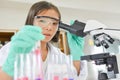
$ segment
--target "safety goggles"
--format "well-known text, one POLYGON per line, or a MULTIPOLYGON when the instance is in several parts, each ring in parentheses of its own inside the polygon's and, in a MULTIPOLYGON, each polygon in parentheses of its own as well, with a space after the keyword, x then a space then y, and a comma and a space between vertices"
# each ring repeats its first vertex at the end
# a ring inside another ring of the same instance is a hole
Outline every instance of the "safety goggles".
POLYGON ((38 25, 42 26, 43 27, 48 27, 46 26, 50 25, 54 27, 58 27, 59 25, 60 20, 52 17, 46 16, 35 16, 35 20, 37 21, 38 25))

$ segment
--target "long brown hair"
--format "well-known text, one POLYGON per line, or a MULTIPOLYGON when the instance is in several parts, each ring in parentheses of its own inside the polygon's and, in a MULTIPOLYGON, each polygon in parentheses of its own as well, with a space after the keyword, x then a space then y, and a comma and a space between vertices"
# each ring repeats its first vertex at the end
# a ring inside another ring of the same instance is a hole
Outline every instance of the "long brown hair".
MULTIPOLYGON (((45 10, 52 9, 53 9, 57 12, 59 16, 59 20, 61 20, 61 15, 57 7, 51 3, 46 1, 41 1, 39 2, 38 2, 32 5, 32 6, 29 11, 25 24, 26 25, 33 25, 34 18, 38 13, 39 11, 39 13, 45 10)), ((52 39, 53 42, 57 42, 58 40, 59 32, 59 28, 55 35, 52 39)))

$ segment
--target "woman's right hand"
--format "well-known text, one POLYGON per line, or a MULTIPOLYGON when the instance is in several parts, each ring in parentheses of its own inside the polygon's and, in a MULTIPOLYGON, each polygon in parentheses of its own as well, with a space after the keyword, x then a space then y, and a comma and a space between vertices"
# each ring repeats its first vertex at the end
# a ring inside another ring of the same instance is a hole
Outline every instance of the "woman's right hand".
POLYGON ((36 42, 41 40, 44 39, 44 35, 41 33, 42 31, 43 30, 39 27, 37 26, 27 25, 25 26, 17 33, 11 38, 11 49, 18 53, 26 53, 30 52, 30 51, 34 46, 36 42))
POLYGON ((13 76, 14 74, 14 63, 16 55, 16 54, 25 53, 29 53, 35 45, 36 43, 37 42, 44 39, 44 35, 42 33, 42 29, 40 27, 29 25, 25 25, 24 27, 11 38, 10 48, 9 53, 7 59, 4 64, 2 68, 2 70, 8 74, 9 76, 13 76))

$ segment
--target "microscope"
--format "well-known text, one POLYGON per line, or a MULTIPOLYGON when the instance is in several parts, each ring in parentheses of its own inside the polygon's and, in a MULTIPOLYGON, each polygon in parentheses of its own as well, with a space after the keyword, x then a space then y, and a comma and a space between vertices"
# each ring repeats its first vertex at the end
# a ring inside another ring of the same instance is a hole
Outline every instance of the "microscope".
POLYGON ((118 63, 117 58, 115 55, 111 55, 110 53, 101 53, 99 54, 89 55, 83 56, 82 55, 81 60, 94 61, 95 61, 95 64, 98 65, 104 65, 105 64, 107 69, 107 73, 99 71, 98 78, 98 80, 106 80, 116 78, 118 77, 116 76, 119 72, 118 68, 118 64, 116 63, 118 63))
MULTIPOLYGON (((97 80, 109 80, 113 79, 118 80, 120 80, 120 78, 118 79, 118 75, 120 74, 120 63, 118 63, 120 58, 120 38, 119 33, 120 35, 120 29, 111 29, 107 28, 107 26, 95 20, 90 20, 86 22, 88 23, 84 23, 77 20, 76 19, 72 25, 68 25, 64 23, 61 22, 59 26, 59 27, 68 31, 71 33, 81 37, 86 37, 87 35, 91 35, 93 40, 94 46, 98 47, 102 47, 104 51, 102 53, 98 53, 98 52, 94 54, 88 54, 84 56, 81 57, 81 60, 85 60, 89 62, 92 61, 96 62, 95 63, 95 65, 105 65, 106 67, 107 72, 106 70, 106 72, 98 71, 98 76, 97 80), (114 50, 112 48, 111 50, 111 46, 113 48, 114 46, 112 45, 118 45, 117 48, 119 45, 119 51, 117 51, 116 46, 114 50), (118 41, 117 44, 113 44, 117 41, 115 39, 119 40, 118 41), (113 53, 119 53, 117 54, 111 54, 113 53), (112 38, 111 36, 112 34, 112 38)), ((89 53, 92 53, 90 52, 89 52, 89 48, 87 48, 88 52, 89 53)), ((95 48, 90 49, 92 50, 95 48)))

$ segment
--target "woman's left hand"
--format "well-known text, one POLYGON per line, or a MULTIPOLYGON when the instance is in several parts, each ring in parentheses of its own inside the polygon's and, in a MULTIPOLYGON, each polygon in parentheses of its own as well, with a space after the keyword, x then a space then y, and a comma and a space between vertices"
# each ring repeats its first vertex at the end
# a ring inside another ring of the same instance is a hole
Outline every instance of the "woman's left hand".
POLYGON ((69 44, 70 54, 72 55, 74 62, 76 60, 80 60, 80 57, 84 55, 83 51, 84 45, 84 38, 80 37, 70 33, 71 32, 67 32, 68 46, 69 44))

